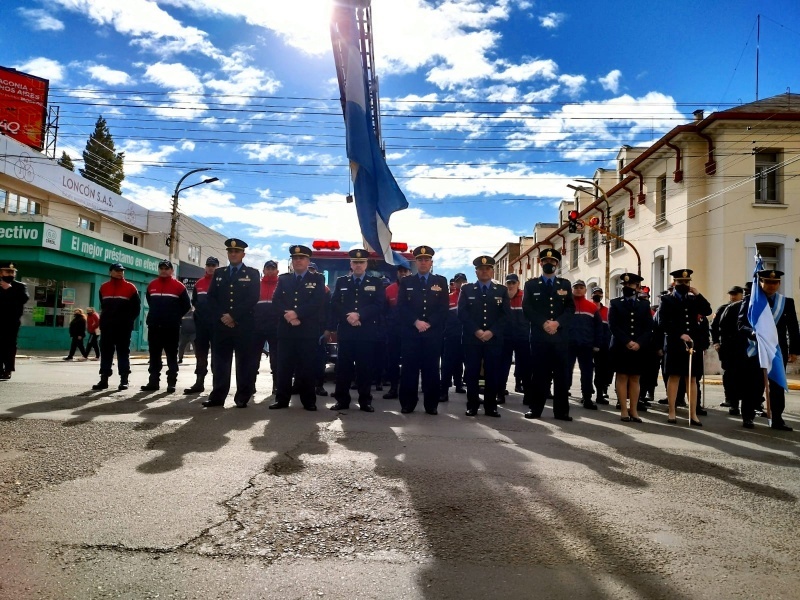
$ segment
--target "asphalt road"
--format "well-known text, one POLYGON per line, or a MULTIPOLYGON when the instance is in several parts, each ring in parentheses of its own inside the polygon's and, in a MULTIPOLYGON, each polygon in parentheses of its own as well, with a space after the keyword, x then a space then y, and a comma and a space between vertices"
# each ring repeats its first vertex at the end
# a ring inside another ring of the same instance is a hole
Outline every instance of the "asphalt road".
MULTIPOLYGON (((22 360, 12 381, 0 382, 0 599, 187 598, 471 599, 476 598, 799 598, 800 592, 798 525, 800 433, 770 431, 762 418, 753 431, 719 407, 722 388, 707 385, 704 429, 689 428, 684 410, 679 425, 667 425, 663 406, 644 414, 644 424, 621 423, 615 410, 588 411, 573 403, 573 423, 554 421, 548 407, 542 421, 525 421, 520 396, 512 393, 500 419, 464 416, 464 397, 453 394, 436 416, 399 413, 397 401, 375 400, 376 413, 326 411, 330 398, 319 398, 320 412, 303 411, 296 398, 289 410, 267 411, 268 374, 259 380, 260 394, 249 408, 202 409, 199 396, 138 391, 147 379, 145 360, 135 359, 130 391, 87 392, 97 378, 97 365, 42 357, 22 360)), ((789 393, 788 423, 799 426, 800 392, 789 393)), ((193 382, 192 362, 180 374, 179 391, 193 382)))

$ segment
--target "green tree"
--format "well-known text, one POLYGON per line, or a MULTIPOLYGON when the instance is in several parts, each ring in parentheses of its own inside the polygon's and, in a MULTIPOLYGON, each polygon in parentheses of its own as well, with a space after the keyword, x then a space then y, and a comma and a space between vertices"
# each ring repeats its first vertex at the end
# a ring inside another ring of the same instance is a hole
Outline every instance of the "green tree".
POLYGON ((62 157, 56 162, 61 166, 66 169, 73 172, 75 170, 73 162, 69 155, 64 151, 62 151, 62 157))
POLYGON ((80 174, 88 180, 93 181, 117 194, 121 194, 121 184, 124 179, 124 153, 117 153, 105 119, 101 115, 96 122, 95 129, 88 139, 83 155, 85 168, 80 169, 80 174))

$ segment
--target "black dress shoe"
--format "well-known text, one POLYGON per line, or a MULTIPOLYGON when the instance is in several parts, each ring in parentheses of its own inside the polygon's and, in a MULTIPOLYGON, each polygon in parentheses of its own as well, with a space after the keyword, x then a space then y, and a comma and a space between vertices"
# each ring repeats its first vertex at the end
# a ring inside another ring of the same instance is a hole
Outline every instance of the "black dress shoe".
POLYGON ((317 411, 318 409, 316 405, 307 405, 303 407, 303 408, 308 411, 317 411))
POLYGON ((584 400, 583 402, 583 406, 585 409, 594 410, 598 410, 598 408, 596 404, 590 400, 584 400))
POLYGON ((491 417, 501 417, 501 414, 496 410, 494 411, 486 411, 485 414, 486 416, 491 417))
POLYGON ((720 404, 720 407, 729 407, 732 405, 727 401, 728 400, 724 401, 720 404))
POLYGON ((517 393, 523 393, 523 387, 521 383, 517 383, 515 386, 514 391, 517 393))
POLYGON ((268 406, 269 409, 281 409, 288 408, 290 404, 286 403, 278 402, 276 401, 268 406))
POLYGON ((770 428, 782 431, 793 431, 793 428, 783 423, 779 424, 772 424, 770 428))
POLYGON ((158 383, 148 383, 148 384, 141 386, 140 385, 140 390, 143 391, 155 391, 159 390, 160 387, 158 383))
POLYGON ((505 396, 499 396, 497 399, 496 403, 499 405, 505 404, 506 401, 505 396))
POLYGON ((663 398, 658 400, 658 403, 663 405, 667 405, 669 403, 668 398, 663 398))
POLYGON ((201 403, 203 407, 221 407, 224 405, 224 401, 218 401, 206 400, 201 403))
POLYGON ((402 407, 400 412, 403 414, 409 414, 413 412, 413 410, 411 409, 403 408, 402 407))
POLYGON ((349 405, 343 404, 345 403, 336 402, 336 403, 328 408, 331 410, 337 410, 337 411, 341 410, 345 410, 349 409, 349 405))
POLYGON ((696 410, 696 414, 702 416, 707 416, 707 410, 701 407, 697 407, 696 410))
POLYGON ((606 398, 599 396, 598 396, 595 401, 596 404, 601 405, 609 405, 610 403, 606 398))
POLYGON ((648 405, 642 402, 638 402, 637 405, 637 411, 646 412, 647 412, 648 408, 648 405))
POLYGON ((176 387, 173 385, 169 385, 166 389, 167 393, 173 393, 176 391, 176 387))
POLYGON ((462 386, 456 386, 455 388, 455 392, 461 394, 466 394, 467 392, 466 388, 465 388, 462 386))
POLYGON ((734 416, 740 416, 741 412, 740 413, 740 409, 736 408, 730 408, 729 411, 729 415, 734 416))
POLYGON ((677 424, 677 418, 668 418, 667 421, 667 423, 672 424, 677 424))
POLYGON ((329 395, 327 391, 321 386, 317 386, 315 389, 315 395, 318 396, 326 397, 329 395))
POLYGON ((618 410, 621 409, 621 403, 618 401, 616 404, 615 408, 618 410))
POLYGON ((567 421, 569 422, 574 420, 572 417, 568 415, 554 415, 554 419, 558 420, 567 421))
POLYGON ((632 416, 632 414, 629 418, 631 422, 641 423, 643 422, 642 419, 637 416, 632 416))
POLYGON ((375 410, 373 406, 369 405, 364 405, 359 407, 361 411, 370 413, 375 412, 375 410))
POLYGON ((449 400, 448 394, 446 393, 444 393, 440 395, 438 401, 441 402, 448 402, 449 400))
POLYGON ((248 404, 248 403, 249 402, 245 401, 234 400, 235 406, 238 408, 246 408, 248 404))
POLYGON ((438 413, 439 412, 435 409, 431 409, 431 410, 426 409, 426 413, 430 415, 437 415, 438 413))
POLYGON ((477 409, 468 409, 465 413, 466 417, 467 416, 473 417, 477 415, 477 409))
POLYGON ((383 399, 395 399, 399 398, 397 390, 393 389, 390 388, 390 389, 387 393, 383 395, 383 399))
POLYGON ((749 429, 754 429, 755 425, 753 420, 744 420, 743 423, 743 427, 749 429))
POLYGON ((695 420, 690 418, 690 426, 698 427, 702 427, 703 426, 701 422, 699 420, 695 420))
POLYGON ((524 418, 529 419, 540 419, 542 415, 538 414, 537 414, 532 411, 529 411, 524 414, 524 418))

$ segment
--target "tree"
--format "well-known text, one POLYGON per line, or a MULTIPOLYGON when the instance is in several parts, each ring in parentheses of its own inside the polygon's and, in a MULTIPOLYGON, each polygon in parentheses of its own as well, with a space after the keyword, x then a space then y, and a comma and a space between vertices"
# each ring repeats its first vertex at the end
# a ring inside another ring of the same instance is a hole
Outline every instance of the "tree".
POLYGON ((65 151, 62 151, 62 156, 57 162, 57 164, 70 171, 74 172, 75 168, 71 158, 65 151))
POLYGON ((99 116, 94 131, 90 136, 83 154, 85 168, 80 169, 80 174, 88 180, 93 181, 117 194, 121 194, 121 184, 124 179, 124 153, 116 153, 114 143, 104 118, 99 116))

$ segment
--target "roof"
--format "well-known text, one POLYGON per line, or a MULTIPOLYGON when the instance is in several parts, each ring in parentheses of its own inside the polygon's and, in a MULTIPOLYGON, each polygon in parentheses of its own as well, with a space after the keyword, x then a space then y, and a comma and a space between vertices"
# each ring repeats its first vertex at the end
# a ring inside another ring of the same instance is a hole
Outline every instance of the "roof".
POLYGON ((721 112, 724 113, 800 113, 800 94, 785 93, 749 103, 737 106, 721 112))

